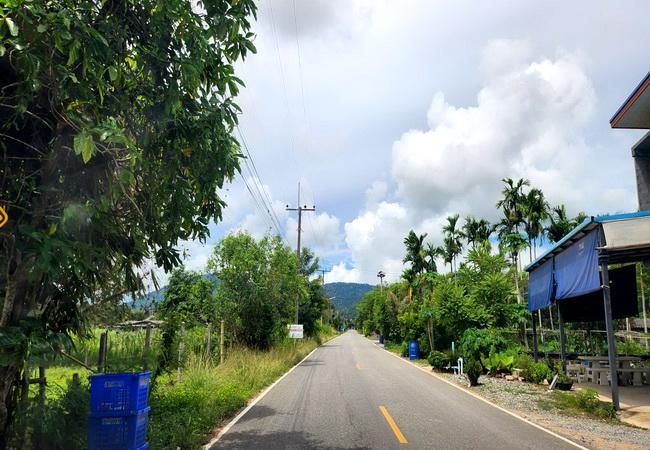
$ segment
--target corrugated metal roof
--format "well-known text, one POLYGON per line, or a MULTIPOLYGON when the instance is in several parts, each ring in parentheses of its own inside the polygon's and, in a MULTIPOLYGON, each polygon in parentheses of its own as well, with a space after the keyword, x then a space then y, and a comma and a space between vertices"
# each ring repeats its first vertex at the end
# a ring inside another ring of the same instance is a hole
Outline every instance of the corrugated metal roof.
POLYGON ((583 237, 584 235, 598 226, 602 223, 611 222, 619 220, 625 220, 642 217, 646 217, 650 216, 650 211, 644 211, 640 212, 629 213, 601 216, 588 218, 570 232, 534 261, 526 266, 524 270, 529 272, 554 255, 559 253, 569 246, 583 237))

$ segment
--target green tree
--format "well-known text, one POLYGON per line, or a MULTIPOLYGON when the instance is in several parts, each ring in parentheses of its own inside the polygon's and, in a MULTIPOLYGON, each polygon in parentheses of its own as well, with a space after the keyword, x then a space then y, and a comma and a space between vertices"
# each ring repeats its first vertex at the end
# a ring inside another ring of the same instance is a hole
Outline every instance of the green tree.
POLYGON ((519 233, 511 233, 503 236, 500 241, 499 245, 502 252, 509 255, 511 259, 515 283, 518 303, 522 302, 519 280, 519 271, 518 267, 519 263, 519 254, 527 247, 527 239, 519 233))
POLYGON ((440 252, 445 256, 446 262, 449 262, 451 267, 452 273, 457 269, 456 262, 456 258, 461 254, 463 249, 462 240, 464 237, 463 233, 458 223, 459 219, 459 214, 455 214, 447 217, 447 223, 442 230, 445 237, 443 243, 443 250, 440 252))
POLYGON ((2 3, 0 30, 0 147, 3 157, 0 178, 0 192, 11 221, 0 230, 0 295, 3 303, 0 321, 3 336, 12 336, 16 358, 0 363, 0 436, 5 436, 23 366, 24 349, 29 347, 31 332, 25 321, 34 317, 44 333, 69 333, 81 330, 85 320, 79 305, 110 283, 108 274, 117 270, 129 292, 142 288, 138 268, 150 257, 167 271, 179 264, 178 240, 207 238, 210 220, 220 221, 224 202, 218 190, 237 173, 240 151, 232 133, 239 109, 233 100, 243 82, 234 74, 234 63, 254 51, 248 18, 257 11, 253 0, 156 1, 18 0, 2 3))
POLYGON ((410 268, 414 276, 416 276, 423 272, 428 266, 426 259, 427 253, 427 249, 425 248, 424 241, 427 235, 426 233, 419 235, 417 235, 412 229, 404 240, 404 244, 406 248, 406 254, 403 260, 404 263, 410 263, 410 268))
POLYGON ((588 216, 583 212, 581 212, 572 219, 568 217, 565 205, 561 204, 552 208, 548 217, 550 222, 546 229, 548 239, 552 242, 558 242, 574 228, 585 220, 588 216))
POLYGON ((549 216, 548 205, 541 190, 533 187, 524 197, 523 210, 523 215, 524 229, 527 235, 530 261, 536 258, 537 240, 544 234, 544 222, 549 216))
POLYGON ((164 322, 162 337, 163 343, 160 358, 159 370, 169 366, 174 359, 172 352, 173 342, 182 323, 189 327, 216 321, 220 315, 215 293, 217 286, 216 282, 198 273, 187 271, 182 268, 173 271, 165 290, 163 299, 157 308, 157 313, 164 322))
POLYGON ((233 319, 227 324, 234 332, 236 340, 240 343, 253 348, 267 349, 274 341, 286 335, 286 325, 292 321, 295 313, 295 301, 302 302, 307 295, 305 278, 300 274, 296 256, 294 252, 283 244, 279 237, 266 237, 257 242, 251 235, 244 232, 228 235, 216 245, 212 256, 208 262, 208 268, 220 281, 216 296, 218 303, 231 306, 233 319))
POLYGON ((329 310, 330 304, 328 297, 325 294, 321 277, 313 277, 319 267, 319 258, 308 248, 302 248, 300 258, 300 273, 306 279, 307 294, 302 300, 299 306, 299 319, 298 323, 303 324, 304 332, 308 335, 312 336, 317 332, 318 322, 325 312, 329 310))
POLYGON ((472 216, 466 216, 464 224, 462 228, 463 235, 468 245, 473 248, 477 245, 489 240, 492 233, 492 227, 488 221, 484 219, 476 219, 472 216))
POLYGON ((501 179, 504 184, 502 191, 503 198, 497 202, 496 207, 502 210, 506 219, 514 228, 518 233, 519 227, 523 221, 524 216, 523 207, 525 200, 525 196, 523 190, 525 186, 529 186, 530 182, 526 179, 522 179, 514 180, 510 178, 501 179))

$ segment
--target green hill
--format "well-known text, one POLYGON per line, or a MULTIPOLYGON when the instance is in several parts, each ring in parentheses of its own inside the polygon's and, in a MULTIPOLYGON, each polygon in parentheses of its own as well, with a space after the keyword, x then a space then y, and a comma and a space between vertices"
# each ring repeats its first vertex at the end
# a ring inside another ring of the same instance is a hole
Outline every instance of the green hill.
POLYGON ((325 284, 325 292, 328 297, 333 298, 332 302, 345 318, 354 318, 356 311, 356 306, 365 293, 373 289, 373 285, 358 283, 351 283, 338 282, 334 283, 329 283, 325 284))

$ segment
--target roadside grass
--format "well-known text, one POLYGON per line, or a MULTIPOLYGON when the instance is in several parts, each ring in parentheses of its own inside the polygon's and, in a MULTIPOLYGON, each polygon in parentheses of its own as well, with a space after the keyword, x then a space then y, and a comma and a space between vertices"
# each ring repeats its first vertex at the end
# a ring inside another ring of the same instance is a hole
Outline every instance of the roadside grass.
MULTIPOLYGON (((149 440, 152 448, 171 448, 192 449, 199 448, 209 439, 217 425, 232 416, 263 388, 269 385, 319 345, 320 339, 309 338, 296 342, 286 340, 267 351, 259 351, 241 348, 234 349, 223 364, 215 367, 207 364, 199 357, 191 357, 185 367, 179 384, 176 379, 176 373, 163 374, 157 378, 150 398, 151 412, 149 422, 149 440)), ((327 333, 320 336, 325 339, 332 337, 334 333, 327 333)))
POLYGON ((618 422, 616 411, 611 403, 599 400, 597 391, 589 388, 584 389, 576 392, 571 392, 553 391, 552 397, 547 400, 540 400, 539 403, 542 408, 547 409, 554 408, 565 414, 575 416, 584 416, 618 422))
MULTIPOLYGON (((161 374, 152 381, 150 397, 150 412, 148 438, 152 448, 171 449, 196 449, 208 441, 216 426, 234 414, 262 389, 274 381, 321 343, 337 334, 326 325, 318 337, 296 341, 286 338, 265 352, 236 347, 231 350, 222 365, 217 364, 218 358, 206 359, 204 350, 198 346, 189 345, 190 352, 181 374, 181 382, 177 381, 176 369, 161 374)), ((74 450, 86 448, 86 426, 90 398, 88 378, 91 372, 79 366, 72 366, 68 359, 58 358, 53 363, 63 365, 49 365, 46 370, 47 382, 45 403, 41 405, 37 385, 30 385, 30 402, 19 406, 16 423, 8 437, 9 448, 74 450), (80 375, 77 382, 73 381, 73 373, 80 375)), ((129 332, 115 333, 110 343, 114 346, 112 371, 142 370, 142 353, 138 334, 129 332)), ((93 360, 94 339, 89 339, 76 347, 76 356, 93 360)))

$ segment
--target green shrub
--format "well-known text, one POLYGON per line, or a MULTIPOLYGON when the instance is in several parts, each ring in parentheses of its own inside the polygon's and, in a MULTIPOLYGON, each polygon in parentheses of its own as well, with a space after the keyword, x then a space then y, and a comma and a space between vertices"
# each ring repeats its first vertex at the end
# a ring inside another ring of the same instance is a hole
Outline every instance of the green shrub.
POLYGON ((472 328, 464 332, 460 342, 460 350, 465 358, 471 358, 480 363, 481 357, 487 357, 492 353, 501 352, 507 348, 507 341, 498 331, 491 329, 478 329, 472 328))
POLYGON ((534 362, 534 360, 531 356, 522 353, 515 358, 514 367, 515 368, 524 371, 528 368, 530 364, 534 362))
POLYGON ((584 413, 595 417, 611 419, 616 418, 616 411, 611 403, 607 402, 603 402, 599 400, 597 391, 587 388, 576 393, 555 391, 553 400, 556 407, 563 410, 570 412, 584 413))
POLYGON ((434 350, 429 353, 427 360, 431 366, 436 369, 443 369, 447 368, 450 364, 450 357, 445 353, 438 351, 434 350))
POLYGON ((431 349, 429 345, 429 342, 427 337, 422 337, 418 339, 419 345, 419 349, 420 357, 423 358, 427 358, 431 351, 431 349))
POLYGON ((408 342, 402 342, 400 349, 400 355, 403 357, 408 357, 409 355, 408 342))
POLYGON ((470 358, 465 361, 464 368, 470 386, 477 386, 480 375, 483 373, 483 367, 481 363, 473 358, 470 358))
POLYGON ((515 359, 514 355, 503 352, 493 352, 486 358, 481 358, 481 362, 490 375, 494 375, 497 373, 510 373, 512 369, 515 359))
POLYGON ((545 362, 530 362, 527 368, 523 370, 522 374, 524 378, 528 381, 532 383, 540 383, 546 379, 550 377, 551 373, 548 366, 545 362))

